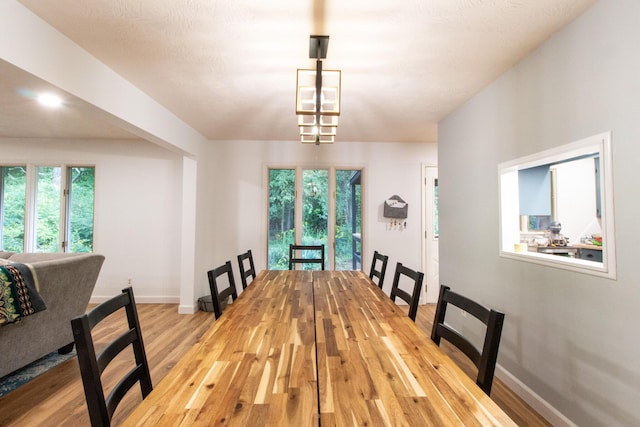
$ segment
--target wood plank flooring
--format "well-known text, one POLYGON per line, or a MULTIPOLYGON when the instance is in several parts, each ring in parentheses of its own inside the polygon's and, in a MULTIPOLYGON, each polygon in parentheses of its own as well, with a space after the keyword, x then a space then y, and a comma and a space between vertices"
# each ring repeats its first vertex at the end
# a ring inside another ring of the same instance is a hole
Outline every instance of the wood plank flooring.
MULTIPOLYGON (((6 396, 0 398, 0 426, 89 426, 89 420, 77 360, 74 357, 6 396)), ((157 384, 192 345, 196 343, 214 319, 213 313, 198 312, 194 315, 178 315, 176 305, 160 304, 138 304, 138 311, 153 382, 157 384)), ((550 426, 547 422, 505 386, 500 380, 495 379, 491 397, 518 425, 535 426, 550 426)), ((96 332, 95 338, 98 343, 104 342, 124 328, 125 317, 116 315, 106 320, 96 332)), ((121 403, 114 416, 113 425, 118 425, 141 400, 139 388, 134 387, 121 403)), ((429 335, 436 305, 422 305, 418 310, 417 325, 429 335)), ((114 371, 121 369, 132 360, 133 356, 126 355, 116 360, 103 375, 104 386, 110 388, 116 381, 114 371)), ((443 348, 472 378, 475 374, 473 365, 456 349, 443 342, 443 348)))

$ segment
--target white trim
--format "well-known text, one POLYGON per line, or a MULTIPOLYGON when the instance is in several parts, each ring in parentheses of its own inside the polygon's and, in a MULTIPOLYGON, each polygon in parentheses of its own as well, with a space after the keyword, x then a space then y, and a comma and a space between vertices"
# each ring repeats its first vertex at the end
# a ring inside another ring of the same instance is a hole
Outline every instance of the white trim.
POLYGON ((499 197, 499 257, 506 258, 538 264, 616 280, 617 276, 615 241, 612 158, 611 143, 611 132, 605 132, 591 137, 499 164, 498 169, 499 197), (512 223, 515 219, 514 215, 518 198, 517 190, 513 191, 513 184, 517 185, 517 177, 514 182, 513 175, 520 169, 551 163, 565 159, 591 153, 598 152, 600 157, 601 218, 603 226, 603 262, 600 263, 531 252, 516 252, 512 245, 518 241, 519 231, 512 223))
POLYGON ((181 314, 194 314, 199 310, 198 305, 195 304, 191 305, 179 305, 178 309, 178 313, 181 314))
MULTIPOLYGON (((432 191, 429 188, 427 181, 429 177, 428 170, 430 168, 434 168, 438 171, 438 164, 426 163, 422 162, 421 165, 421 222, 421 248, 422 254, 421 271, 425 274, 423 290, 420 297, 420 304, 430 304, 437 303, 437 292, 435 296, 436 300, 430 302, 427 298, 428 287, 427 284, 427 278, 430 272, 427 257, 427 238, 434 238, 431 235, 433 230, 427 230, 428 226, 433 224, 434 220, 433 216, 433 212, 427 212, 427 205, 428 199, 433 197, 432 191), (431 215, 431 221, 427 221, 427 215, 431 215)), ((435 284, 439 289, 439 284, 435 284)), ((433 205, 432 201, 429 205, 433 205)))
MULTIPOLYGON (((328 260, 327 269, 335 269, 336 227, 336 171, 343 170, 361 171, 361 207, 365 206, 367 198, 365 193, 367 189, 365 184, 366 168, 365 164, 360 163, 352 164, 346 164, 330 162, 297 162, 291 163, 263 162, 263 181, 264 212, 262 216, 264 222, 263 230, 268 237, 269 211, 269 172, 273 169, 285 169, 294 170, 295 175, 294 186, 294 227, 295 231, 294 242, 300 244, 302 238, 303 206, 303 171, 308 170, 326 170, 328 174, 327 188, 328 192, 327 198, 328 219, 326 255, 328 260)), ((361 208, 361 270, 365 271, 365 261, 364 257, 366 242, 365 230, 367 225, 365 210, 361 208)), ((265 240, 266 265, 268 268, 269 244, 267 236, 265 240)))
MULTIPOLYGON (((179 296, 141 296, 135 295, 136 304, 174 304, 178 305, 180 302, 179 296)), ((99 304, 104 302, 113 297, 113 295, 108 296, 92 296, 90 299, 90 304, 99 304)))
POLYGON ((566 426, 567 427, 577 427, 577 425, 549 403, 500 365, 496 365, 495 376, 501 380, 506 386, 530 406, 547 421, 552 425, 558 427, 566 426))

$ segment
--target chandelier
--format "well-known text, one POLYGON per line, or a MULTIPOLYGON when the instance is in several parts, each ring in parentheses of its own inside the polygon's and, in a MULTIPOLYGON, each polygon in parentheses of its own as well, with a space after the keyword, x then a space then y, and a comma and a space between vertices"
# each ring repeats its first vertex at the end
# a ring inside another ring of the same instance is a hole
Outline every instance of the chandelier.
POLYGON ((329 39, 329 35, 311 35, 309 43, 309 58, 316 59, 316 69, 297 69, 296 96, 296 114, 298 118, 298 124, 302 143, 325 144, 330 144, 334 142, 340 113, 340 94, 341 70, 323 70, 322 60, 326 58, 329 39))

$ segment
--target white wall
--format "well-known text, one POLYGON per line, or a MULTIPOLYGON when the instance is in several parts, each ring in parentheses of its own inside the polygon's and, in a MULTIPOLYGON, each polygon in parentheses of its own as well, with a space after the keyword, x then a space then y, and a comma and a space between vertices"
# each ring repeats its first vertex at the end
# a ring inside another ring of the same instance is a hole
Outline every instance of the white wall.
POLYGON ((96 170, 95 183, 95 209, 94 252, 103 254, 106 258, 93 294, 93 300, 98 301, 121 292, 130 277, 135 288, 137 300, 141 302, 178 302, 180 283, 181 238, 180 234, 182 157, 148 142, 136 140, 122 141, 100 140, 93 141, 17 140, 0 139, 0 151, 2 155, 1 163, 68 164, 95 165, 96 170))
POLYGON ((640 265, 637 261, 637 242, 640 231, 637 183, 640 178, 640 128, 637 124, 640 113, 640 54, 640 28, 637 24, 640 2, 620 0, 601 0, 577 20, 444 120, 439 127, 440 240, 440 281, 505 313, 506 317, 498 363, 531 390, 532 403, 556 424, 569 420, 584 426, 619 426, 640 425, 640 338, 638 327, 640 323, 640 265), (618 275, 615 281, 499 257, 497 164, 610 130, 612 134, 615 213, 618 275))
MULTIPOLYGON (((208 292, 205 271, 230 259, 237 270, 235 255, 252 248, 257 269, 264 269, 266 265, 266 226, 267 188, 265 173, 267 166, 332 166, 364 168, 363 178, 364 250, 363 263, 367 272, 373 252, 377 250, 390 256, 389 275, 393 274, 396 262, 400 261, 412 268, 421 269, 421 219, 422 207, 421 164, 437 164, 437 145, 430 143, 353 143, 339 142, 324 146, 303 145, 298 142, 249 141, 241 142, 211 143, 206 176, 201 184, 200 201, 203 205, 198 209, 206 219, 201 230, 202 234, 208 236, 209 242, 197 256, 196 262, 202 272, 202 280, 198 285, 202 292, 208 292), (406 231, 387 231, 387 222, 382 218, 381 207, 384 200, 393 194, 397 194, 410 204, 406 231)), ((387 285, 391 287, 391 280, 387 280, 387 285)))
MULTIPOLYGON (((266 218, 267 196, 265 174, 267 166, 335 166, 364 168, 363 199, 365 250, 363 262, 367 272, 374 249, 390 255, 390 274, 398 260, 415 269, 421 269, 421 227, 422 201, 421 164, 437 164, 437 146, 431 143, 337 143, 332 146, 309 146, 294 142, 251 142, 212 142, 197 167, 197 199, 194 283, 183 283, 183 287, 195 287, 195 298, 209 293, 206 271, 230 259, 237 274, 236 254, 252 249, 258 270, 266 268, 266 218), (409 203, 409 216, 405 231, 388 230, 386 220, 380 215, 383 200, 397 193, 409 203)), ((138 140, 124 141, 98 140, 94 141, 16 140, 0 139, 1 163, 76 163, 96 165, 95 252, 104 254, 106 259, 93 295, 94 302, 119 292, 131 277, 139 302, 178 302, 181 290, 182 229, 189 229, 182 224, 182 197, 183 157, 150 143, 138 140)))

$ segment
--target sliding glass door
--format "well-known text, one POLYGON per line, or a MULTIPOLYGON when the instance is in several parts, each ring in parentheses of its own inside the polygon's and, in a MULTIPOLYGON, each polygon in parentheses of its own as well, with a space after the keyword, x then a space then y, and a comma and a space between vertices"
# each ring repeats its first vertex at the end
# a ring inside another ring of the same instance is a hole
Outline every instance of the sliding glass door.
POLYGON ((304 169, 302 172, 302 228, 301 243, 305 245, 325 245, 325 264, 329 266, 329 249, 328 245, 329 237, 329 171, 325 169, 304 169))
POLYGON ((335 235, 335 270, 361 270, 362 239, 361 216, 361 170, 336 170, 336 188, 335 219, 336 228, 335 235))
POLYGON ((275 270, 288 269, 288 245, 294 243, 295 185, 295 169, 269 169, 269 195, 268 218, 268 269, 275 270))
POLYGON ((304 168, 276 169, 269 169, 268 269, 288 269, 288 247, 290 243, 315 244, 324 244, 327 268, 339 270, 362 269, 360 256, 362 249, 361 226, 361 171, 353 169, 319 168, 304 168))

